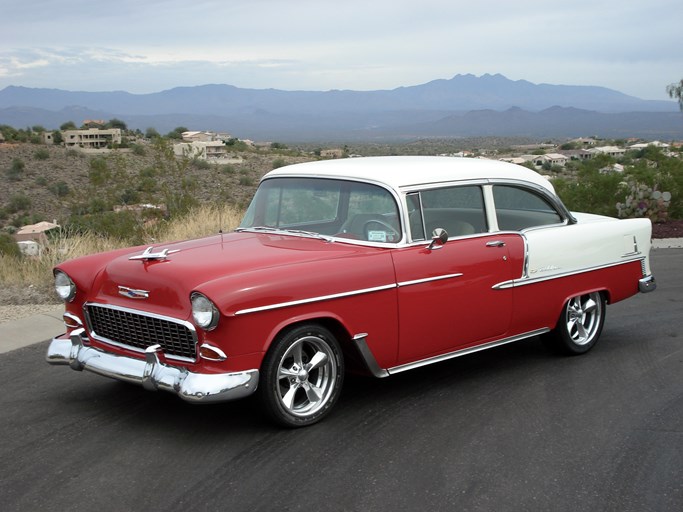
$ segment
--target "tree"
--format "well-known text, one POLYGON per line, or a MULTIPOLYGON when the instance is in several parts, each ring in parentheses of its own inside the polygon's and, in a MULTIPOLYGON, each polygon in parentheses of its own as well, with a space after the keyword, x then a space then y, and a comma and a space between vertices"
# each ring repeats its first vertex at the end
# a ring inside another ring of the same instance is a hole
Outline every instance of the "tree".
POLYGON ((73 121, 67 121, 60 126, 60 130, 64 131, 67 130, 73 130, 77 129, 77 127, 73 121))
POLYGON ((665 88, 670 97, 677 100, 679 104, 679 108, 683 111, 683 79, 678 83, 674 83, 670 84, 665 88))
POLYGON ((125 122, 119 119, 115 118, 114 118, 110 120, 109 121, 106 126, 109 128, 118 128, 122 130, 122 131, 126 131, 127 130, 127 126, 125 122))
POLYGON ((167 138, 179 140, 182 139, 182 133, 189 131, 187 127, 179 126, 167 134, 167 138))
POLYGON ((160 137, 160 135, 158 131, 154 128, 153 127, 149 127, 148 129, 147 127, 145 134, 145 138, 150 139, 152 139, 160 137))

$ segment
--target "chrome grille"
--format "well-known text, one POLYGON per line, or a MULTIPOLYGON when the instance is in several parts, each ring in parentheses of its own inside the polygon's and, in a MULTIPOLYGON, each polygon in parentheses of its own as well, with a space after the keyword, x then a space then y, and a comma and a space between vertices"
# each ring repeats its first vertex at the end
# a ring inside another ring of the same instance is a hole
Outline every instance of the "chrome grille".
POLYGON ((161 346, 162 351, 166 356, 192 360, 196 360, 196 348, 197 342, 196 333, 190 324, 176 319, 145 313, 135 310, 106 305, 88 304, 86 308, 86 316, 90 332, 93 337, 102 341, 144 352, 147 347, 157 344, 161 346))

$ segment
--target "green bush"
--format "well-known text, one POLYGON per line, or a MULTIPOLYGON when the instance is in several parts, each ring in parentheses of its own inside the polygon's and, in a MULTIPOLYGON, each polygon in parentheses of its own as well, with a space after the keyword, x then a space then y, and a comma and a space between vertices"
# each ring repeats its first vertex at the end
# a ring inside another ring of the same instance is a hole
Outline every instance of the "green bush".
POLYGON ((43 148, 36 150, 34 153, 34 158, 38 160, 45 160, 49 159, 50 155, 49 151, 44 148, 43 148))
POLYGON ((18 181, 22 179, 25 167, 25 163, 19 158, 13 158, 11 165, 5 172, 7 177, 9 181, 18 181))
POLYGON ((7 211, 12 214, 21 211, 25 211, 30 209, 32 204, 31 199, 23 193, 15 194, 16 195, 11 196, 7 207, 7 211))
POLYGON ((0 233, 0 254, 7 256, 19 258, 21 254, 20 248, 12 236, 7 233, 0 233))
POLYGON ((58 181, 50 186, 49 189, 52 193, 58 197, 64 197, 68 195, 70 191, 69 187, 67 183, 63 181, 58 181))
POLYGON ((276 158, 272 163, 272 169, 275 169, 286 166, 287 165, 286 161, 282 158, 276 158))

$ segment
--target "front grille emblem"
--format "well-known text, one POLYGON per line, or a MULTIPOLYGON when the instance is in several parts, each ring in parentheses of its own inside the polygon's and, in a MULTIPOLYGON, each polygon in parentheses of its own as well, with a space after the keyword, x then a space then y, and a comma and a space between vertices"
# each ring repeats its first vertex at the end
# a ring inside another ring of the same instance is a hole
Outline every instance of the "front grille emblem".
POLYGON ((136 299, 147 299, 149 296, 149 291, 137 289, 133 289, 128 287, 122 286, 118 286, 118 290, 119 294, 125 297, 136 299))

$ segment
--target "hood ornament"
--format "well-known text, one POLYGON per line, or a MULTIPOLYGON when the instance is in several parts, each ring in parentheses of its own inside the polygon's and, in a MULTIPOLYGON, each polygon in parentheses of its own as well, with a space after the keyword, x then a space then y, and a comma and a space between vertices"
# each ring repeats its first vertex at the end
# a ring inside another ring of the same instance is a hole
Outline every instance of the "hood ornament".
POLYGON ((169 254, 179 252, 179 250, 174 250, 164 249, 158 252, 152 252, 154 248, 150 245, 143 253, 139 255, 129 257, 129 260, 144 260, 148 261, 153 260, 165 260, 169 254))
POLYGON ((147 299, 150 292, 146 290, 136 289, 131 288, 123 286, 118 286, 118 293, 123 296, 134 299, 147 299))

